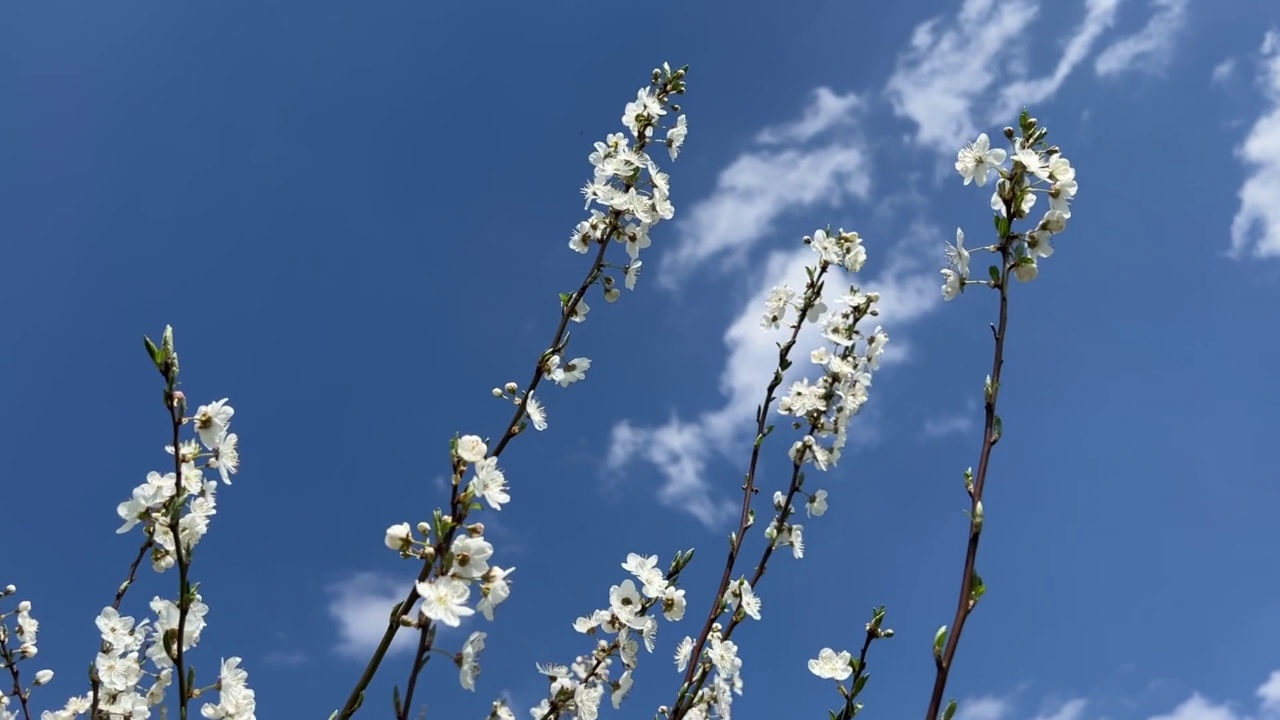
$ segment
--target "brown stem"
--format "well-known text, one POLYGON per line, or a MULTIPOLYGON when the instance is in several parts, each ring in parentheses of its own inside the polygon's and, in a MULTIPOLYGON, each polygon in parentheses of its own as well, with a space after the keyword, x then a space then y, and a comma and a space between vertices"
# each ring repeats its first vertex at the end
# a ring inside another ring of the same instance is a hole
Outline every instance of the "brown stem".
POLYGON ((399 716, 399 720, 408 720, 412 704, 412 700, 421 671, 429 660, 433 642, 433 635, 425 626, 420 635, 415 660, 406 686, 406 690, 399 716))
MULTIPOLYGON (((180 530, 182 501, 178 500, 170 515, 170 529, 174 542, 176 563, 179 571, 179 587, 177 636, 175 642, 175 654, 174 661, 178 678, 179 706, 179 720, 186 720, 190 693, 185 670, 184 649, 185 626, 189 607, 189 568, 191 559, 184 551, 180 530)), ((173 399, 171 390, 170 412, 172 424, 172 438, 175 466, 176 498, 182 498, 183 475, 180 433, 183 421, 180 403, 173 399)))
MULTIPOLYGON (((992 451, 999 439, 996 410, 1000 385, 1008 318, 1008 292, 1009 276, 1013 266, 1010 236, 1002 237, 1000 247, 1002 269, 999 286, 1000 303, 998 324, 994 331, 994 347, 990 386, 986 393, 983 439, 977 472, 971 493, 970 529, 956 612, 944 650, 935 661, 936 672, 926 720, 938 720, 947 681, 965 624, 975 605, 971 598, 982 525, 978 518, 978 509, 982 499, 992 451)), ((1014 217, 1006 200, 1006 217, 1014 217)))
MULTIPOLYGON (((118 610, 121 605, 125 595, 135 580, 138 569, 146 554, 154 544, 153 538, 149 535, 140 547, 137 555, 130 565, 126 580, 119 586, 111 607, 118 610)), ((90 671, 91 694, 90 718, 97 718, 97 712, 100 699, 100 680, 95 669, 90 671)), ((105 653, 109 648, 104 641, 100 647, 100 652, 105 653)))
MULTIPOLYGON (((822 262, 811 284, 812 292, 807 291, 790 337, 779 349, 779 365, 772 380, 767 388, 764 403, 757 410, 757 432, 743 489, 743 506, 738 529, 731 544, 722 578, 708 616, 691 652, 689 665, 679 694, 670 714, 671 720, 678 720, 687 713, 696 694, 694 681, 700 662, 701 651, 719 614, 743 539, 750 523, 751 500, 757 491, 754 483, 763 440, 767 433, 766 426, 768 411, 774 399, 773 394, 782 382, 784 368, 789 361, 789 354, 797 341, 802 324, 809 311, 821 297, 822 279, 830 265, 822 262)), ((784 522, 793 503, 793 499, 799 488, 802 463, 794 463, 791 479, 779 518, 784 522)), ((753 589, 763 575, 768 561, 775 547, 771 542, 765 549, 750 582, 753 589)), ((722 636, 726 640, 740 621, 732 619, 722 636)), ((817 421, 812 421, 807 432, 811 434, 817 429, 817 421)))
POLYGON ((875 628, 869 626, 860 652, 858 668, 851 679, 849 694, 846 698, 845 706, 837 717, 837 720, 853 720, 856 703, 856 696, 853 692, 860 678, 866 674, 867 657, 871 644, 879 636, 875 628))
POLYGON ((28 706, 28 698, 22 689, 15 654, 8 645, 6 637, 7 633, 0 634, 0 655, 9 669, 13 681, 12 696, 18 697, 25 719, 31 720, 32 716, 28 706))

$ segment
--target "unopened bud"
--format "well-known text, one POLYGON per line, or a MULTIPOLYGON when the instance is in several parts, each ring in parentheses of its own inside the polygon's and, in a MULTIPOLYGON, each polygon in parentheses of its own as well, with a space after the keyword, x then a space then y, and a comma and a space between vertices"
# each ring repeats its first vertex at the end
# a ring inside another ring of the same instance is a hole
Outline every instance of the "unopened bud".
POLYGON ((10 584, 5 586, 4 591, 4 595, 11 595, 16 593, 16 585, 10 584))
POLYGON ((491 390, 491 394, 496 398, 502 398, 504 395, 503 389, 495 387, 491 390))
POLYGON ((472 537, 481 537, 484 533, 485 527, 482 522, 477 522, 467 526, 466 530, 472 537))
POLYGON ((28 613, 31 609, 31 602, 24 600, 19 603, 16 610, 20 613, 28 613))
POLYGON ((425 521, 420 521, 416 526, 417 531, 424 535, 429 535, 430 531, 430 525, 425 521))
POLYGON ((514 382, 507 382, 504 387, 506 394, 512 394, 518 392, 519 386, 514 382))
POLYGON ((46 684, 52 680, 54 675, 53 671, 49 669, 42 669, 35 674, 34 679, 34 685, 38 686, 46 684))

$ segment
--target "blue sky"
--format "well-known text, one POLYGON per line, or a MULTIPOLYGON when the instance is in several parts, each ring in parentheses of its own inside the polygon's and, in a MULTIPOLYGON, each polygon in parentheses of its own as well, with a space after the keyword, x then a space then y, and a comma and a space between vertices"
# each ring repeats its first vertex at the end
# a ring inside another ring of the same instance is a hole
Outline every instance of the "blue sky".
MULTIPOLYGON (((325 717, 354 682, 391 604, 417 571, 382 547, 384 527, 424 519, 446 498, 447 441, 455 432, 497 434, 510 411, 488 389, 527 376, 557 321, 556 293, 577 285, 584 265, 565 243, 578 220, 592 142, 620 129, 620 111, 658 63, 689 64, 689 143, 670 171, 677 217, 656 230, 639 288, 574 330, 574 352, 594 359, 586 382, 545 391, 551 428, 517 441, 503 459, 514 501, 485 519, 502 565, 516 565, 514 592, 493 623, 467 623, 490 633, 477 693, 465 693, 444 663, 426 673, 432 717, 483 717, 492 699, 507 696, 523 717, 546 688, 534 661, 567 662, 590 647, 570 622, 606 602, 626 554, 701 550, 688 575, 691 617, 663 632, 620 716, 649 717, 679 686, 669 652, 705 609, 720 562, 774 338, 755 328, 765 290, 796 273, 798 238, 828 224, 861 232, 871 256, 859 282, 882 293, 892 352, 840 467, 821 479, 833 509, 808 524, 805 560, 780 557, 761 586, 765 621, 742 629, 746 718, 816 717, 839 698, 804 666, 823 646, 854 647, 871 605, 887 604, 896 639, 875 646, 866 703, 875 717, 918 717, 928 702, 931 633, 950 618, 966 529, 960 473, 976 461, 994 296, 976 291, 944 306, 938 291, 943 244, 962 226, 975 246, 989 229, 988 191, 963 186, 951 167, 958 144, 1008 125, 1026 102, 1079 172, 1073 221, 1035 283, 1015 287, 1002 407, 1006 433, 991 470, 982 570, 990 590, 969 626, 950 686, 968 720, 1260 719, 1280 713, 1280 587, 1274 569, 1280 342, 1271 330, 1280 278, 1280 9, 1256 2, 968 0, 962 3, 703 3, 662 8, 590 3, 72 3, 49 0, 0 9, 0 230, 9 248, 0 295, 6 406, 0 429, 10 507, 4 571, 43 622, 40 660, 61 674, 36 696, 42 709, 78 692, 97 639, 92 619, 123 577, 138 535, 116 536, 115 505, 165 460, 166 416, 138 337, 175 325, 187 394, 198 403, 230 397, 244 462, 194 565, 212 612, 195 664, 208 679, 222 655, 242 655, 264 718, 325 717)), ((389 659, 365 714, 383 714, 408 662, 403 653, 389 659)), ((140 615, 152 594, 173 595, 176 578, 148 573, 127 609, 140 615)), ((787 437, 770 441, 762 479, 766 499, 780 483, 787 437)))

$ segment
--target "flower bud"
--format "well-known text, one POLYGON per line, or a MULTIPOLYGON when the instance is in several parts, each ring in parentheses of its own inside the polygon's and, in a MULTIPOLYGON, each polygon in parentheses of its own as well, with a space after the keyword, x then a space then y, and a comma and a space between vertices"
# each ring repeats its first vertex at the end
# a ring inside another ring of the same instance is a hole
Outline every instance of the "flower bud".
POLYGON ((495 387, 491 390, 491 394, 496 398, 501 398, 504 396, 503 389, 495 387))
POLYGON ((483 536, 485 528, 484 524, 481 522, 476 522, 466 527, 467 533, 473 537, 479 537, 483 536))
POLYGON ((31 608, 31 602, 24 600, 19 603, 16 610, 20 613, 26 613, 30 612, 31 608))
POLYGON ((7 596, 16 593, 16 585, 10 584, 5 586, 3 594, 7 596))
POLYGON ((417 524, 416 528, 418 532, 424 535, 430 535, 430 525, 425 521, 421 521, 417 524))
POLYGON ((514 382, 507 382, 504 387, 506 394, 514 394, 519 391, 519 386, 514 382))
POLYGON ((38 649, 33 643, 23 643, 19 649, 20 654, 25 658, 30 658, 36 656, 38 653, 38 649))
POLYGON ((35 674, 34 679, 34 685, 38 686, 46 684, 52 680, 54 675, 53 671, 49 669, 42 669, 35 674))

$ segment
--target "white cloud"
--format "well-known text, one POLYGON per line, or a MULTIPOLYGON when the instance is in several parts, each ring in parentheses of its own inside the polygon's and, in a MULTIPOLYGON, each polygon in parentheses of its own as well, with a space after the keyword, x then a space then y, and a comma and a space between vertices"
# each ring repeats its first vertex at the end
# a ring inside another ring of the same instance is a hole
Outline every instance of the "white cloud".
POLYGON ((864 103, 858 96, 852 93, 842 96, 825 87, 814 89, 812 102, 806 109, 800 119, 777 127, 766 128, 758 134, 756 140, 762 144, 775 144, 787 142, 803 143, 836 125, 849 124, 853 118, 853 111, 860 109, 864 103))
POLYGON ((927 419, 923 428, 924 434, 929 437, 938 437, 967 432, 975 426, 974 418, 968 414, 956 414, 927 419))
POLYGON ((1086 58, 1099 36, 1113 24, 1120 0, 1086 0, 1086 15, 1076 32, 1067 40, 1062 54, 1052 74, 1041 78, 1014 81, 1004 85, 1001 91, 1001 100, 991 119, 1006 122, 1025 105, 1032 106, 1053 96, 1076 66, 1086 58))
POLYGON ((1171 713, 1152 717, 1148 720, 1243 720, 1225 704, 1219 705, 1213 703, 1196 693, 1192 697, 1177 706, 1171 713))
POLYGON ((1075 68, 1086 59, 1099 37, 1113 24, 1119 0, 1086 0, 1086 16, 1067 39, 1052 73, 1038 78, 1022 77, 1025 66, 1027 29, 1038 16, 1039 3, 1025 0, 966 0, 954 19, 934 18, 916 26, 908 48, 899 56, 896 69, 884 88, 896 114, 916 123, 915 144, 952 154, 987 125, 1007 125, 1022 106, 1038 104, 1052 97, 1075 68), (989 99, 993 94, 999 98, 994 104, 989 99))
POLYGON ((1151 0, 1153 11, 1145 26, 1137 32, 1116 41, 1100 53, 1095 62, 1095 70, 1098 76, 1113 76, 1132 71, 1139 72, 1157 73, 1163 70, 1169 61, 1178 35, 1185 25, 1188 0, 1151 0))
POLYGON ((1084 716, 1083 714, 1088 703, 1086 699, 1077 698, 1066 701, 1060 708, 1050 714, 1041 714, 1037 716, 1035 720, 1083 720, 1084 716))
POLYGON ((1271 673, 1267 680, 1257 689, 1256 694, 1261 699, 1261 708, 1265 711, 1275 712, 1280 711, 1280 670, 1276 670, 1271 673))
POLYGON ((762 131, 757 141, 768 146, 744 152, 720 173, 712 194, 692 207, 683 218, 676 221, 677 239, 662 257, 658 282, 669 288, 678 286, 696 267, 714 259, 722 265, 739 263, 756 244, 775 233, 775 223, 784 213, 824 205, 836 208, 851 198, 866 198, 870 190, 869 156, 859 135, 851 129, 837 139, 818 146, 787 146, 810 139, 836 124, 847 125, 855 119, 862 103, 855 95, 839 96, 824 88, 815 91, 812 102, 798 121, 762 131))
POLYGON ((957 720, 1003 720, 1009 715, 1010 703, 1006 700, 992 696, 983 697, 965 700, 959 703, 956 716, 957 720))
POLYGON ((917 126, 914 140, 918 144, 951 154, 977 134, 973 105, 985 95, 997 80, 996 70, 1009 62, 1009 57, 997 62, 997 57, 1008 55, 1011 39, 1022 37, 1038 12, 1038 3, 1025 0, 966 0, 956 18, 944 24, 940 16, 916 26, 907 51, 901 54, 885 89, 896 115, 912 120, 917 126))
MULTIPOLYGON (((338 639, 334 651, 339 654, 357 659, 367 659, 376 647, 387 628, 391 609, 404 599, 407 590, 406 581, 368 572, 361 572, 340 583, 330 585, 328 589, 332 597, 328 609, 338 631, 338 639)), ((413 632, 399 632, 393 642, 389 652, 395 652, 411 648, 414 642, 413 632)))
POLYGON ((1211 84, 1222 84, 1229 80, 1234 74, 1236 67, 1236 60, 1233 58, 1229 58, 1214 66, 1211 75, 1211 84))
POLYGON ((1254 123, 1242 145, 1237 148, 1236 154, 1251 171, 1239 190, 1240 206, 1232 221, 1230 255, 1237 258, 1248 254, 1260 258, 1280 256, 1280 203, 1275 199, 1280 198, 1280 33, 1272 29, 1266 34, 1262 48, 1262 69, 1264 92, 1269 101, 1269 106, 1262 116, 1254 123))

